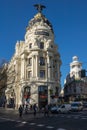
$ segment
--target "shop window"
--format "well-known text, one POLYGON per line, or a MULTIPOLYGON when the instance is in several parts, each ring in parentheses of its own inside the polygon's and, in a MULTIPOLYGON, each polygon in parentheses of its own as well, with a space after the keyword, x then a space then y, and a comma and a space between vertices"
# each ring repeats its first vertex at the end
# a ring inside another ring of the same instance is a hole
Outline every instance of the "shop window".
POLYGON ((30 97, 30 86, 29 88, 28 86, 24 88, 24 98, 27 99, 30 97))

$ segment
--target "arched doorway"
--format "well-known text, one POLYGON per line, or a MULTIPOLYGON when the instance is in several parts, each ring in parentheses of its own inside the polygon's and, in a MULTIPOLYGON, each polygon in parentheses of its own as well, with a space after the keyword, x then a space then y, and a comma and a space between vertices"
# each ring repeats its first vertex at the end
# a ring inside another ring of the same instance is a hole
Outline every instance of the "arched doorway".
POLYGON ((45 107, 46 104, 48 104, 48 86, 40 85, 42 86, 38 86, 38 104, 40 109, 44 107, 45 107))

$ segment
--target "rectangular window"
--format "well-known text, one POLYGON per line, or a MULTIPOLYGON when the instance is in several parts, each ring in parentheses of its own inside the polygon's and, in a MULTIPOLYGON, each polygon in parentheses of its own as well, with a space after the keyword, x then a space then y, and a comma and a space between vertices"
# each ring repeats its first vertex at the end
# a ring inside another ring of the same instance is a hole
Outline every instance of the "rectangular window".
POLYGON ((29 48, 32 48, 32 43, 30 43, 29 46, 29 48))
POLYGON ((58 96, 58 87, 56 87, 55 90, 55 95, 58 96))
POLYGON ((40 42, 40 49, 44 49, 44 43, 42 42, 40 42))
POLYGON ((28 78, 32 77, 32 72, 30 71, 28 71, 28 78))
POLYGON ((45 64, 45 58, 44 57, 40 57, 40 66, 46 65, 45 64))
POLYGON ((32 65, 32 58, 29 58, 29 65, 32 65))
POLYGON ((45 78, 45 70, 40 70, 40 78, 45 78))

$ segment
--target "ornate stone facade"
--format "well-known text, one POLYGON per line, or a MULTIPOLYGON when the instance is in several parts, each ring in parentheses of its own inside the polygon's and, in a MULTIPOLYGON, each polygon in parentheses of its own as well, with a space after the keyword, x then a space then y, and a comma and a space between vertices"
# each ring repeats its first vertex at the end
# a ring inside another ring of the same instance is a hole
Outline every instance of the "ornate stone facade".
POLYGON ((15 104, 16 109, 20 104, 24 104, 25 102, 32 105, 36 102, 39 108, 43 107, 47 103, 49 104, 53 102, 53 100, 52 96, 54 96, 54 100, 56 104, 60 88, 60 79, 61 75, 60 71, 61 61, 57 46, 54 41, 54 34, 52 26, 50 23, 42 13, 43 12, 38 12, 29 22, 28 27, 27 25, 25 36, 25 40, 23 41, 17 41, 15 48, 15 52, 11 60, 8 65, 7 78, 7 88, 5 92, 7 100, 7 104, 15 104))
POLYGON ((84 74, 83 78, 81 75, 82 67, 82 63, 80 62, 79 61, 77 56, 75 56, 72 58, 73 60, 70 64, 70 72, 68 76, 67 74, 66 80, 64 86, 64 96, 66 101, 82 100, 87 100, 87 78, 84 74))

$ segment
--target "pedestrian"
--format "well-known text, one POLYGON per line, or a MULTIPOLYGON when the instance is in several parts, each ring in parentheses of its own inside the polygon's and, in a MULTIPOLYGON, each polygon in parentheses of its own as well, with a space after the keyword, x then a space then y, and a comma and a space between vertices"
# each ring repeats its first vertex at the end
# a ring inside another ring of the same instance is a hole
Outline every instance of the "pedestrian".
POLYGON ((19 109, 19 117, 22 117, 23 112, 23 108, 22 105, 20 105, 18 111, 19 109))
POLYGON ((25 114, 28 114, 28 105, 26 105, 25 112, 25 114))
POLYGON ((44 116, 49 116, 49 114, 48 105, 46 105, 44 109, 44 116))
POLYGON ((37 107, 35 103, 33 107, 34 113, 34 118, 36 115, 37 107))

